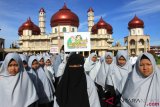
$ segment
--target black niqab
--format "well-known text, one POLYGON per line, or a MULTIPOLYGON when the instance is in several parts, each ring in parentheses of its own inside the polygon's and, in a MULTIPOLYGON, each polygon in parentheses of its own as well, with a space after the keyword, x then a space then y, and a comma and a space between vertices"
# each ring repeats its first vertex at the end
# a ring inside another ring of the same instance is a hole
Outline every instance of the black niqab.
POLYGON ((89 100, 87 90, 87 85, 86 76, 84 72, 84 68, 83 66, 77 67, 69 67, 69 65, 84 65, 84 58, 79 54, 72 54, 69 58, 63 75, 61 80, 58 86, 57 87, 56 94, 57 102, 59 106, 60 107, 90 107, 89 102, 89 100))

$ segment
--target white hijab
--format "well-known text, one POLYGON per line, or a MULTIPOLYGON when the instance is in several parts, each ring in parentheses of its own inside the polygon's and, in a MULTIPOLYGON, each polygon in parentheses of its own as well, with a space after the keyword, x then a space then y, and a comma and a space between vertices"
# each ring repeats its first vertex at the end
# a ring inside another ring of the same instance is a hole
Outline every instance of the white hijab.
POLYGON ((96 83, 97 83, 103 87, 105 87, 105 83, 107 75, 108 75, 109 69, 110 67, 113 68, 114 62, 113 56, 111 52, 106 52, 104 58, 104 60, 103 60, 97 75, 96 77, 96 81, 95 79, 96 83), (107 64, 106 61, 107 56, 110 56, 112 59, 112 63, 111 64, 107 64))
POLYGON ((37 57, 35 56, 31 56, 29 59, 28 64, 31 69, 29 73, 30 76, 32 80, 35 85, 37 92, 37 93, 39 97, 39 102, 40 104, 47 103, 53 101, 53 96, 54 92, 53 94, 54 89, 51 85, 43 69, 40 67, 35 71, 32 69, 32 64, 34 60, 37 60, 37 57))
POLYGON ((122 67, 117 64, 113 64, 115 65, 113 67, 109 69, 109 71, 108 75, 106 79, 106 84, 109 85, 114 86, 115 90, 116 90, 119 85, 120 82, 124 77, 126 81, 128 74, 132 71, 132 67, 129 61, 128 60, 128 55, 127 51, 123 50, 119 50, 116 56, 116 61, 118 64, 118 60, 122 55, 126 60, 126 64, 123 66, 122 67))
MULTIPOLYGON (((56 74, 55 73, 53 69, 52 63, 52 61, 50 66, 46 66, 46 64, 45 67, 49 72, 51 72, 52 75, 56 74)), ((51 60, 49 56, 45 56, 44 59, 45 64, 47 62, 45 61, 50 60, 51 62, 51 60)))
POLYGON ((21 59, 23 60, 21 61, 25 61, 28 62, 28 57, 27 56, 23 54, 19 54, 21 59))
MULTIPOLYGON (((122 92, 122 97, 123 101, 122 103, 122 107, 144 107, 153 106, 149 104, 155 103, 159 103, 160 99, 160 90, 159 92, 160 86, 160 71, 157 66, 154 57, 149 53, 143 53, 143 54, 139 56, 135 66, 134 67, 133 72, 129 75, 128 80, 126 83, 122 92), (144 54, 151 62, 153 67, 153 73, 149 76, 145 78, 146 77, 143 77, 139 70, 140 62, 141 59, 144 54), (130 99, 134 99, 139 100, 138 102, 130 101, 128 100, 130 99)), ((154 107, 159 107, 159 105, 154 105, 154 107)))
POLYGON ((17 53, 9 53, 5 58, 5 59, 2 66, 0 70, 0 106, 3 107, 27 107, 32 104, 38 100, 38 96, 37 96, 35 87, 34 86, 27 73, 24 69, 22 61, 20 57, 17 53), (17 62, 19 67, 19 71, 15 76, 11 76, 7 70, 9 62, 12 60, 10 59, 14 59, 17 62))
POLYGON ((95 53, 91 53, 87 59, 86 60, 84 66, 85 72, 89 74, 89 75, 92 79, 94 81, 99 70, 101 63, 100 61, 93 62, 92 60, 92 56, 93 57, 98 55, 95 53))

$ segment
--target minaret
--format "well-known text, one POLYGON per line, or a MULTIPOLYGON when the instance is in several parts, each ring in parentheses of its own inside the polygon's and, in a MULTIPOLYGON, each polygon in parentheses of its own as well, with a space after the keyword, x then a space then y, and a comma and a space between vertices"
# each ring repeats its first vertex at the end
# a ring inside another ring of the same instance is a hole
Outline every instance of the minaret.
POLYGON ((91 8, 89 8, 88 11, 88 31, 91 32, 91 30, 94 24, 94 10, 91 8))
POLYGON ((41 35, 44 35, 46 33, 45 30, 46 26, 45 28, 45 11, 42 7, 39 12, 39 27, 41 31, 41 35))
POLYGON ((140 19, 135 15, 133 19, 128 23, 129 34, 130 36, 133 35, 138 35, 136 36, 140 35, 144 35, 144 24, 143 20, 140 19))

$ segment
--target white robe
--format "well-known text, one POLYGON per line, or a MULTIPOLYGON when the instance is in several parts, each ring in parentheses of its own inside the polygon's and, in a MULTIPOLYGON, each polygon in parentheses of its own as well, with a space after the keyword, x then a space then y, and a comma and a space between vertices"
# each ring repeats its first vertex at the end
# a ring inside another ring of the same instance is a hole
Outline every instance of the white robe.
POLYGON ((104 88, 105 88, 105 84, 106 78, 109 72, 109 69, 110 67, 113 68, 114 62, 113 56, 111 52, 106 52, 103 60, 97 75, 95 81, 96 83, 100 85, 104 88), (111 64, 107 64, 106 61, 107 56, 110 56, 112 59, 112 63, 111 64))
POLYGON ((36 90, 33 83, 32 82, 27 73, 24 69, 22 61, 20 57, 17 53, 9 53, 5 58, 5 59, 2 66, 0 70, 0 107, 27 107, 34 103, 38 100, 38 97, 36 93, 36 90), (10 75, 7 68, 8 68, 8 65, 11 59, 14 59, 17 63, 19 67, 19 72, 15 75, 14 76, 10 75))
POLYGON ((67 61, 67 57, 69 57, 69 54, 65 54, 64 57, 64 58, 61 64, 59 65, 58 70, 55 76, 57 77, 61 77, 63 75, 64 71, 67 61))
POLYGON ((129 61, 128 60, 128 56, 126 51, 118 51, 116 58, 118 60, 122 55, 126 60, 126 64, 122 67, 116 64, 114 64, 113 68, 111 68, 109 69, 109 73, 106 79, 106 84, 109 85, 114 86, 114 89, 117 90, 117 86, 118 87, 121 80, 124 79, 126 80, 128 75, 132 70, 132 67, 129 61))
MULTIPOLYGON (((87 85, 87 89, 89 101, 90 107, 101 107, 100 104, 98 95, 96 87, 92 79, 87 75, 86 74, 87 85)), ((52 107, 59 107, 59 106, 56 101, 56 96, 54 99, 54 106, 52 107)))

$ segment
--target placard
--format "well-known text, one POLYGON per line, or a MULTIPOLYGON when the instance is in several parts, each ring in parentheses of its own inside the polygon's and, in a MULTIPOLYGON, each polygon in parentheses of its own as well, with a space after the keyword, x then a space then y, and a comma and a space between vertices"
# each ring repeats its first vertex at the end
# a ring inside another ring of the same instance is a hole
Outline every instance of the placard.
POLYGON ((51 47, 50 49, 50 53, 58 53, 59 52, 58 47, 51 47))
POLYGON ((89 51, 91 50, 90 39, 90 32, 74 32, 70 33, 64 33, 64 48, 65 52, 74 52, 85 51, 89 51))

